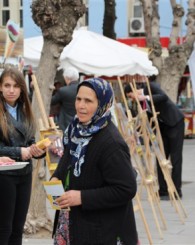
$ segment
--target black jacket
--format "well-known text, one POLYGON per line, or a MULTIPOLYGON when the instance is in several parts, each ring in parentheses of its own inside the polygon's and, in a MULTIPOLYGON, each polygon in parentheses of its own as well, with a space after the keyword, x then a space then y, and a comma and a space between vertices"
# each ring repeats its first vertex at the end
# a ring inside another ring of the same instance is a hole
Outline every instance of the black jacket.
MULTIPOLYGON (((81 190, 82 206, 71 207, 70 216, 70 244, 73 245, 116 245, 116 238, 119 236, 123 241, 125 245, 137 245, 137 235, 132 200, 136 193, 136 180, 135 173, 131 165, 129 150, 127 145, 112 122, 110 124, 95 135, 89 143, 85 157, 85 162, 82 166, 81 170, 81 174, 78 178, 73 175, 73 170, 71 167, 70 180, 70 189, 75 190, 81 190)), ((65 183, 65 179, 68 169, 70 166, 70 156, 67 150, 63 156, 57 168, 52 177, 56 177, 60 179, 65 183)))
POLYGON ((75 101, 78 83, 77 81, 73 81, 67 86, 65 86, 61 88, 52 96, 51 105, 53 105, 60 104, 59 121, 59 126, 62 131, 64 131, 73 118, 76 113, 75 106, 75 101))
MULTIPOLYGON (((172 101, 160 87, 156 82, 150 82, 150 86, 152 97, 154 103, 155 111, 160 113, 158 115, 159 123, 162 123, 168 126, 173 127, 182 120, 184 120, 184 116, 180 109, 175 105, 172 101)), ((149 95, 149 93, 148 88, 146 84, 144 84, 144 95, 149 95)))
MULTIPOLYGON (((35 138, 33 137, 27 137, 28 134, 26 129, 24 126, 24 116, 22 112, 22 110, 20 106, 19 105, 17 110, 18 120, 16 120, 10 115, 8 115, 8 124, 13 126, 13 127, 12 131, 9 131, 9 140, 4 139, 2 132, 2 130, 0 127, 0 156, 6 156, 11 158, 19 162, 23 161, 21 157, 21 147, 27 147, 35 143, 35 138)), ((0 174, 17 175, 22 175, 30 173, 32 170, 32 164, 30 159, 30 164, 26 165, 25 167, 21 169, 13 170, 0 171, 0 174)))

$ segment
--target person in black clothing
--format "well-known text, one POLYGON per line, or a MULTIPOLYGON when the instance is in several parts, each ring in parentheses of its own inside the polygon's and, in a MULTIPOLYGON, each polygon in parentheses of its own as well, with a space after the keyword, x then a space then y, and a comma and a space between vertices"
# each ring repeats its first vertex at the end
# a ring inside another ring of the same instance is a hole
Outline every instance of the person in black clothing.
POLYGON ((136 193, 136 175, 131 163, 129 149, 127 145, 116 127, 112 122, 110 109, 113 99, 113 93, 111 87, 108 82, 100 78, 92 78, 79 83, 77 92, 75 105, 76 109, 76 115, 73 121, 66 130, 64 138, 65 150, 63 155, 51 180, 62 180, 65 185, 66 190, 63 195, 56 200, 62 209, 57 219, 56 215, 57 226, 54 227, 54 244, 57 245, 60 241, 64 240, 71 245, 84 245, 88 244, 93 245, 97 244, 108 245, 116 244, 135 245, 138 243, 134 213, 132 204, 132 200, 136 193), (70 207, 70 211, 64 211, 66 207, 70 207))
MULTIPOLYGON (((52 116, 54 119, 54 121, 57 125, 59 121, 60 106, 61 107, 60 103, 57 104, 53 105, 50 106, 50 110, 49 114, 51 118, 52 116)), ((63 86, 65 86, 59 81, 55 81, 54 84, 55 89, 53 91, 52 96, 54 96, 59 89, 63 86)))
MULTIPOLYGON (((169 157, 172 164, 172 178, 179 196, 182 197, 182 158, 184 135, 184 115, 180 110, 172 101, 160 87, 158 83, 154 82, 150 82, 150 86, 152 97, 154 103, 155 111, 160 113, 157 115, 161 134, 164 146, 165 153, 167 160, 169 157)), ((157 163, 158 178, 159 186, 159 194, 162 200, 166 200, 169 198, 168 194, 167 185, 160 167, 157 163)), ((141 101, 146 101, 150 107, 150 98, 148 88, 146 83, 140 83, 139 85, 138 94, 139 92, 138 99, 141 101)), ((130 85, 128 84, 125 89, 125 93, 127 97, 134 98, 130 85)), ((148 115, 151 116, 149 111, 148 115)))
POLYGON ((22 245, 22 239, 23 229, 29 205, 31 192, 32 172, 32 163, 31 161, 32 157, 37 158, 45 156, 45 152, 37 147, 35 143, 35 124, 28 95, 25 81, 22 73, 15 68, 6 68, 1 75, 0 80, 0 156, 3 161, 10 161, 9 158, 11 158, 17 162, 27 162, 26 166, 20 169, 4 170, 0 170, 0 192, 1 196, 0 207, 0 245, 22 245))
POLYGON ((75 102, 77 87, 78 85, 79 73, 76 68, 72 67, 70 67, 64 70, 64 77, 66 84, 66 86, 60 87, 52 97, 51 102, 51 106, 55 105, 60 104, 60 109, 58 119, 59 128, 63 131, 65 130, 75 115, 76 113, 75 106, 75 102))

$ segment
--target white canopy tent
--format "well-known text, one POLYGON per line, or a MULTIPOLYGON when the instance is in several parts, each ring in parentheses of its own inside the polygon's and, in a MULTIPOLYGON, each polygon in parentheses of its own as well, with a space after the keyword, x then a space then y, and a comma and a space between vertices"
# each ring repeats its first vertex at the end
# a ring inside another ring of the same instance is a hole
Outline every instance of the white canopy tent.
MULTIPOLYGON (((85 30, 76 30, 73 34, 73 38, 71 42, 65 47, 61 55, 61 67, 66 68, 64 67, 72 66, 76 67, 81 73, 99 76, 104 75, 110 77, 114 76, 133 75, 138 74, 147 76, 152 75, 158 74, 158 70, 152 64, 148 57, 147 53, 119 42, 106 37, 102 35, 85 30)), ((43 40, 42 35, 38 37, 30 38, 24 40, 24 55, 25 65, 31 65, 35 67, 38 66, 39 61, 43 44, 43 40)))

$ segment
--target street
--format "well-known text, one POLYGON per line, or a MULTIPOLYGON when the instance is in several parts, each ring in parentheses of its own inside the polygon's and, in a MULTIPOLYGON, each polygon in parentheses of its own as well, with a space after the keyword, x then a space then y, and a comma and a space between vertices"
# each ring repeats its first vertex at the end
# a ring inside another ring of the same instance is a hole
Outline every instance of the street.
MULTIPOLYGON (((160 204, 162 211, 166 221, 167 229, 165 230, 161 228, 162 232, 162 238, 161 238, 154 220, 151 208, 147 199, 143 199, 142 203, 144 211, 151 235, 152 239, 152 244, 155 245, 161 244, 168 245, 195 245, 195 181, 195 165, 194 161, 195 157, 195 139, 185 139, 183 153, 183 194, 182 203, 187 214, 187 218, 184 219, 184 224, 182 224, 181 220, 178 214, 175 210, 170 201, 161 201, 160 204)), ((144 227, 139 211, 135 213, 136 218, 137 228, 141 245, 146 245, 150 244, 148 240, 147 234, 144 227)), ((37 239, 23 238, 23 245, 52 245, 53 243, 52 239, 48 238, 41 239, 37 239)), ((53 216, 54 212, 53 212, 48 205, 49 213, 53 216)))

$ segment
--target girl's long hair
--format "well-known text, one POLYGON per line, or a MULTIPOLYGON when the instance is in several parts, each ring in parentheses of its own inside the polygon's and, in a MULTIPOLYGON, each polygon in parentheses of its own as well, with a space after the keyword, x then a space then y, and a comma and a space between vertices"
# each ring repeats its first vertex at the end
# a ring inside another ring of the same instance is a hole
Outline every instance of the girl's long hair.
MULTIPOLYGON (((26 129, 27 135, 29 138, 34 136, 35 132, 35 122, 32 111, 30 101, 28 95, 26 84, 23 74, 18 70, 16 68, 10 67, 9 68, 5 68, 0 77, 0 87, 3 84, 5 77, 9 77, 13 79, 17 84, 20 87, 21 91, 20 97, 19 97, 17 102, 22 105, 22 110, 25 118, 23 123, 26 129)), ((5 106, 5 100, 2 94, 2 92, 0 92, 0 125, 3 135, 6 140, 9 140, 9 133, 8 135, 9 130, 9 126, 7 120, 7 114, 8 116, 5 106)))

